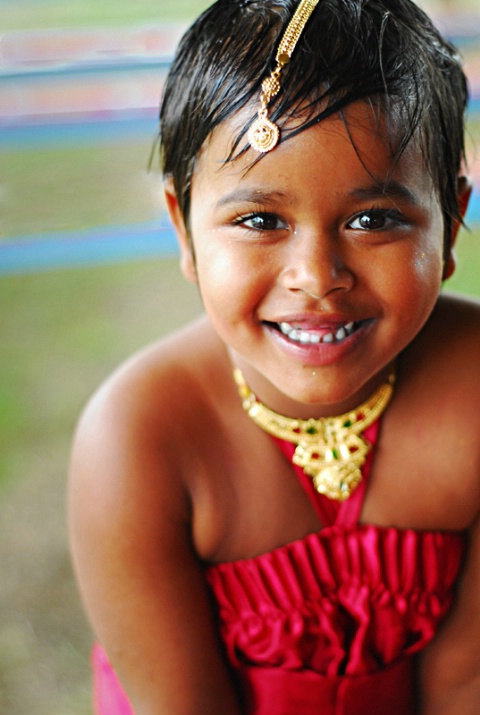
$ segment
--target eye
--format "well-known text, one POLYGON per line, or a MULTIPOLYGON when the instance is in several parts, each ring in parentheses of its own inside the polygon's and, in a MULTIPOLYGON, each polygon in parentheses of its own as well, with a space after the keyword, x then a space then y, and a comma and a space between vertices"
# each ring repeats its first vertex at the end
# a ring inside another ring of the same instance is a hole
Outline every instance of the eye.
POLYGON ((348 223, 348 228, 356 230, 367 231, 379 231, 392 229, 404 223, 401 215, 398 211, 390 209, 370 209, 359 214, 348 223))
POLYGON ((275 214, 271 213, 257 212, 237 217, 235 221, 235 225, 244 227, 257 232, 266 232, 280 230, 288 228, 287 223, 275 214))

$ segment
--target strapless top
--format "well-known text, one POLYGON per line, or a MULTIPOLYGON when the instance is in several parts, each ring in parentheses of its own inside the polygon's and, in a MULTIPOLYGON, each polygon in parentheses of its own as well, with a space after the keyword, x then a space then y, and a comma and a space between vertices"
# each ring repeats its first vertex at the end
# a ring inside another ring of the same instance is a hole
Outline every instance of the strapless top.
MULTIPOLYGON (((226 656, 237 677, 248 715, 410 715, 414 712, 414 657, 431 641, 452 603, 455 583, 461 567, 464 548, 464 535, 456 532, 418 531, 358 523, 373 456, 372 450, 362 471, 363 481, 349 499, 340 504, 319 495, 301 468, 292 466, 325 527, 320 531, 256 557, 211 566, 205 571, 213 595, 226 656)), ((364 433, 374 446, 380 430, 378 421, 364 433)), ((292 444, 275 440, 290 460, 294 449, 292 444)))
POLYGON ((228 660, 236 673, 249 715, 375 715, 413 715, 413 655, 419 652, 430 642, 452 603, 454 586, 462 561, 464 539, 461 534, 448 532, 423 532, 365 525, 344 527, 336 525, 257 557, 213 566, 207 569, 207 578, 214 595, 222 638, 228 660))
MULTIPOLYGON (((359 523, 372 457, 372 450, 362 471, 364 479, 351 497, 340 505, 317 494, 310 480, 298 466, 293 468, 325 526, 318 532, 255 557, 207 566, 205 570, 226 658, 238 684, 238 691, 246 715, 413 715, 415 711, 415 656, 431 641, 453 602, 455 583, 461 568, 465 537, 458 532, 419 531, 359 523)), ((129 702, 101 647, 97 645, 93 653, 96 715, 134 715, 129 702)), ((378 438, 377 423, 364 433, 373 445, 378 438)), ((294 449, 291 444, 277 441, 289 459, 294 449)))

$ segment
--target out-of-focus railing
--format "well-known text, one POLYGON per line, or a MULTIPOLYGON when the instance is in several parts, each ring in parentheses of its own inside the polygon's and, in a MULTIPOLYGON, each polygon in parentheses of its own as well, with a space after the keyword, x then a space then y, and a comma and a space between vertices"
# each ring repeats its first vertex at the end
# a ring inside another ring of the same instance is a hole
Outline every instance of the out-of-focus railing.
MULTIPOLYGON (((179 23, 129 29, 77 30, 51 30, 9 32, 0 37, 0 150, 9 150, 40 145, 75 144, 101 138, 106 141, 134 135, 154 136, 162 84, 176 46, 185 27, 179 23)), ((173 251, 173 236, 166 222, 136 226, 129 239, 129 226, 96 233, 89 231, 69 234, 61 247, 58 235, 18 236, 15 244, 1 245, 0 272, 26 271, 54 265, 108 261, 116 252, 128 256, 148 255, 152 252, 173 251), (42 260, 35 262, 35 256, 41 256, 42 260), (140 228, 143 238, 139 240, 140 228)), ((437 14, 437 23, 459 48, 464 56, 472 94, 470 117, 480 119, 480 11, 476 13, 461 12, 437 14)), ((471 172, 478 189, 469 210, 469 225, 480 224, 480 156, 471 161, 471 172)))

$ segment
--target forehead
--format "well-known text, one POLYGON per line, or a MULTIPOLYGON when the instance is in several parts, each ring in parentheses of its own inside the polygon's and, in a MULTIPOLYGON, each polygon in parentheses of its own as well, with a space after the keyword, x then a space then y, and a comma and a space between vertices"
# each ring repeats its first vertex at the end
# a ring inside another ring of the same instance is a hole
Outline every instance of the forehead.
POLYGON ((273 151, 262 155, 249 148, 231 159, 233 144, 249 120, 255 115, 256 107, 247 107, 217 127, 205 143, 197 159, 192 182, 192 200, 195 193, 195 188, 207 181, 211 188, 237 182, 254 182, 275 180, 290 175, 291 181, 300 174, 310 175, 327 173, 332 177, 343 181, 378 181, 383 185, 396 178, 432 192, 433 185, 417 139, 413 138, 398 159, 398 147, 402 137, 401 127, 394 114, 387 117, 381 110, 375 109, 367 102, 359 101, 347 107, 342 114, 334 114, 308 129, 294 133, 300 126, 300 121, 291 120, 281 127, 283 140, 273 151))

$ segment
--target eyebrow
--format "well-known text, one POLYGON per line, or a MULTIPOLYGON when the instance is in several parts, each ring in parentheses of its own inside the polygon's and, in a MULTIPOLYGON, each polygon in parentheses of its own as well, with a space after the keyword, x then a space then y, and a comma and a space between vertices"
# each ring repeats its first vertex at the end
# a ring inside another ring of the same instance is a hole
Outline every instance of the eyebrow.
POLYGON ((360 199, 373 199, 386 198, 402 200, 407 202, 414 206, 420 206, 420 202, 417 194, 405 185, 395 180, 389 180, 387 181, 376 181, 370 186, 357 188, 352 190, 351 195, 360 199))
POLYGON ((255 189, 257 188, 241 187, 219 198, 216 204, 217 208, 233 203, 246 203, 259 204, 267 206, 272 205, 276 205, 280 202, 284 204, 291 203, 292 199, 286 192, 275 190, 255 189))
MULTIPOLYGON (((377 200, 383 198, 395 199, 407 202, 413 206, 419 207, 421 203, 416 193, 404 184, 392 179, 385 181, 373 181, 371 185, 355 188, 350 193, 351 197, 362 200, 377 200)), ((216 204, 217 209, 232 203, 245 203, 260 204, 267 207, 282 204, 292 204, 292 196, 286 192, 272 189, 249 187, 240 187, 219 198, 216 204)))

